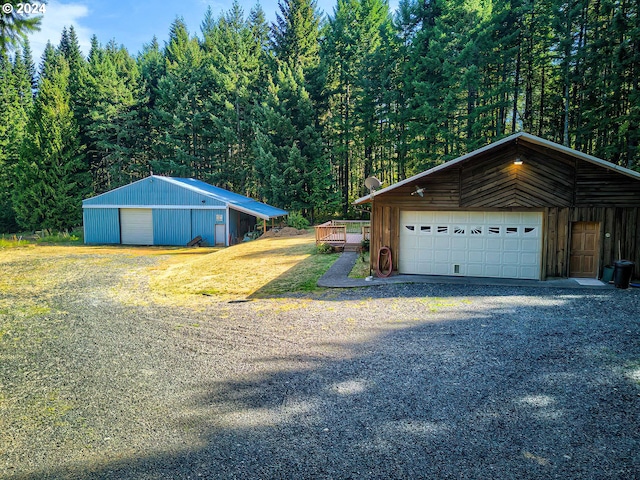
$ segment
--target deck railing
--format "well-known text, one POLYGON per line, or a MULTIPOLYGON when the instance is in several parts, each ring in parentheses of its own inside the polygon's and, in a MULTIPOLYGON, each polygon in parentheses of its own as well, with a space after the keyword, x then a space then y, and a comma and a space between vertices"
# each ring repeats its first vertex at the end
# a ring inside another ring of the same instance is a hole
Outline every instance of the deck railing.
POLYGON ((333 220, 332 223, 338 226, 345 226, 347 233, 363 234, 363 227, 368 227, 371 223, 367 220, 333 220))
POLYGON ((332 221, 322 224, 315 227, 316 244, 320 243, 341 244, 347 243, 346 242, 347 227, 343 225, 334 225, 332 221))
POLYGON ((369 240, 370 232, 370 221, 348 220, 332 220, 320 225, 315 226, 316 244, 323 243, 328 243, 334 245, 345 245, 348 241, 356 241, 352 239, 357 238, 358 245, 363 238, 369 240))

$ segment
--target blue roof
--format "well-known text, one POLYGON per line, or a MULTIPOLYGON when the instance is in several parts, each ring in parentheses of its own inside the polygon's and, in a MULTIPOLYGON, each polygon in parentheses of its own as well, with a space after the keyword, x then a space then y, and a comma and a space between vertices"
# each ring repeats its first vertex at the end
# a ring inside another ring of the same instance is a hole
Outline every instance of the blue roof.
POLYGON ((202 181, 191 178, 182 178, 159 176, 154 175, 153 178, 157 178, 189 189, 198 193, 223 202, 234 209, 263 219, 268 219, 288 215, 287 211, 262 203, 248 197, 214 186, 202 181))

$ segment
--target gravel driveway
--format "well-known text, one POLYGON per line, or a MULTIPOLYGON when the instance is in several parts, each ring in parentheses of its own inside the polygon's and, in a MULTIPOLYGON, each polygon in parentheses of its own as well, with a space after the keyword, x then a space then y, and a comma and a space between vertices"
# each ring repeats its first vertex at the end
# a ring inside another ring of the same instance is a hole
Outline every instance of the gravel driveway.
POLYGON ((446 285, 393 285, 350 290, 329 290, 318 295, 224 303, 207 296, 183 307, 157 301, 145 289, 144 271, 162 258, 122 256, 86 270, 81 256, 71 262, 75 280, 39 294, 40 311, 0 309, 0 320, 14 326, 0 340, 0 478, 102 478, 125 479, 190 478, 290 478, 577 479, 635 479, 640 471, 640 296, 638 290, 574 290, 446 285))

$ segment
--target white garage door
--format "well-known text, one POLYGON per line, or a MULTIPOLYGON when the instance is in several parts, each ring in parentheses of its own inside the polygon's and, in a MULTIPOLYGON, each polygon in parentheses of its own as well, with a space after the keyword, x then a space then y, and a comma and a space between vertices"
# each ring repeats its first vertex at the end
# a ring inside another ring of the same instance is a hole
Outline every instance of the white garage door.
POLYGON ((121 243, 131 245, 153 245, 153 230, 152 209, 120 209, 121 243))
POLYGON ((399 273, 536 279, 540 278, 542 252, 542 213, 530 212, 400 212, 400 234, 399 273))

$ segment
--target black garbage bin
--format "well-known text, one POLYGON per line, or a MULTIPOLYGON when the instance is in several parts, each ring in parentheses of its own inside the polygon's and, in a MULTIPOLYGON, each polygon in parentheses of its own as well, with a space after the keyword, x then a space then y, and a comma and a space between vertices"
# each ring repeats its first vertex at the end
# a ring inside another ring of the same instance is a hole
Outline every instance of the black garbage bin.
POLYGON ((628 289, 630 281, 634 269, 635 263, 631 261, 625 260, 615 261, 614 265, 615 269, 614 270, 613 279, 616 288, 628 289))

